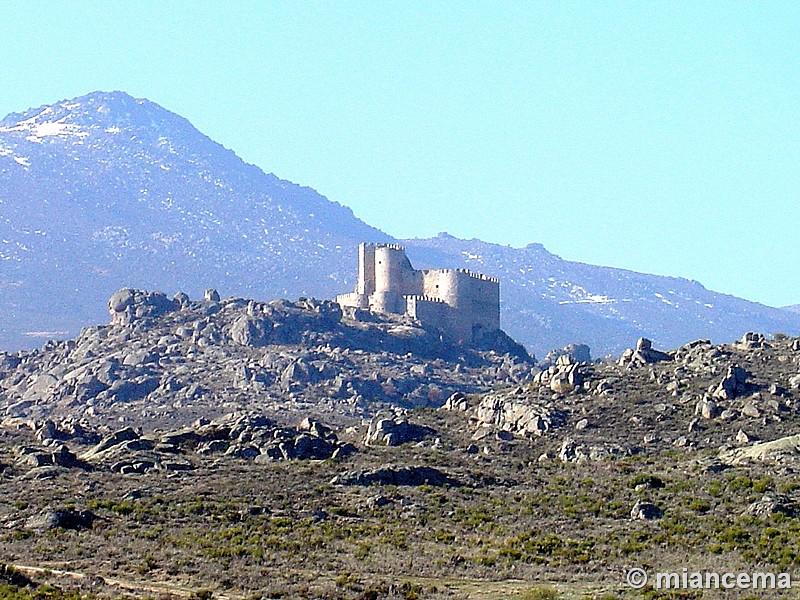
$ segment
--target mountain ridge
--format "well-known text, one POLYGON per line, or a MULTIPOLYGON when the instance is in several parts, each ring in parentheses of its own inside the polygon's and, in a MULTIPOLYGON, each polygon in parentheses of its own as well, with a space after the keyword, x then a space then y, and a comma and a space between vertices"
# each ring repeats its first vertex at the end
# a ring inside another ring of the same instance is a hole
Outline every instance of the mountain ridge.
POLYGON ((219 288, 223 293, 260 298, 311 296, 329 298, 353 288, 356 271, 356 247, 360 241, 404 243, 416 268, 467 268, 501 278, 503 328, 538 355, 571 342, 588 343, 599 355, 621 351, 642 335, 670 348, 701 336, 729 342, 747 331, 800 333, 800 315, 708 291, 699 283, 564 260, 534 242, 521 249, 449 236, 401 241, 357 218, 351 209, 316 192, 313 188, 292 183, 247 162, 196 129, 188 120, 150 101, 119 92, 98 92, 6 116, 0 123, 0 261, 0 347, 10 348, 34 345, 38 337, 72 336, 83 326, 103 321, 105 299, 119 287, 184 291, 197 298, 207 286, 219 288))
POLYGON ((517 249, 475 240, 467 241, 442 235, 426 240, 405 240, 415 246, 434 247, 447 254, 467 255, 462 266, 500 278, 505 313, 528 315, 531 319, 518 319, 505 328, 512 337, 526 341, 536 336, 552 339, 551 347, 560 347, 572 341, 586 343, 604 355, 604 348, 612 348, 612 353, 619 351, 638 337, 649 337, 664 347, 673 347, 701 337, 734 340, 746 331, 793 332, 797 326, 796 319, 781 310, 707 290, 701 283, 684 278, 644 274, 629 270, 564 260, 537 243, 517 249))

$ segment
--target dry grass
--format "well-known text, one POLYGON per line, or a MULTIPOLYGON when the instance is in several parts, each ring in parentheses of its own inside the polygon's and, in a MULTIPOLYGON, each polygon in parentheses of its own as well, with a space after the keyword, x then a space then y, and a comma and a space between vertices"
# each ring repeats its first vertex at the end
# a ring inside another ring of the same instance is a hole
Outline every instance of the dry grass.
MULTIPOLYGON (((724 469, 709 468, 720 444, 734 436, 739 423, 705 422, 699 431, 687 432, 695 405, 666 393, 663 384, 674 367, 665 363, 629 376, 625 396, 577 396, 563 399, 574 415, 588 418, 593 426, 583 431, 560 431, 536 440, 483 440, 489 454, 467 454, 474 427, 461 414, 419 409, 412 418, 437 430, 440 446, 365 449, 346 462, 280 462, 262 466, 235 459, 208 459, 199 470, 173 475, 124 476, 105 472, 76 471, 50 480, 30 481, 12 465, 0 476, 0 561, 101 576, 112 585, 91 587, 87 580, 58 583, 101 596, 187 596, 209 589, 215 598, 392 598, 647 599, 723 597, 716 592, 673 594, 629 590, 624 584, 626 570, 635 565, 650 570, 751 571, 755 568, 793 571, 800 563, 800 517, 789 515, 752 516, 745 509, 766 494, 784 493, 795 502, 798 486, 793 466, 758 463, 724 469), (335 486, 330 479, 346 470, 365 469, 385 464, 434 466, 462 483, 458 486, 335 486), (613 443, 628 447, 641 444, 642 435, 655 430, 662 439, 631 455, 578 465, 555 460, 563 436, 569 434, 585 444, 613 443), (24 528, 24 520, 48 506, 93 510, 100 518, 91 530, 34 532, 24 528), (663 520, 631 522, 630 509, 639 499, 654 502, 664 510, 663 520), (686 434, 691 444, 677 448, 671 441, 686 434)), ((748 427, 765 439, 796 432, 800 419, 796 404, 783 412, 781 422, 750 421, 748 427)), ((786 377, 787 365, 777 360, 756 362, 744 354, 735 358, 756 374, 755 383, 762 388, 786 377)), ((0 463, 13 465, 13 447, 26 441, 23 432, 6 432, 0 439, 0 463)), ((727 593, 724 598, 789 597, 785 593, 727 593)), ((712 371, 696 382, 699 390, 717 380, 712 371)))

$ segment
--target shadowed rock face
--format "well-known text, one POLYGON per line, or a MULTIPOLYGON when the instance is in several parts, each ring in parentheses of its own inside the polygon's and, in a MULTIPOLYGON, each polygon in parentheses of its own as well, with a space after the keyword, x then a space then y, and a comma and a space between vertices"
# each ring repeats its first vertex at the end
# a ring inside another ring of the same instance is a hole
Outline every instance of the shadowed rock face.
POLYGON ((371 421, 364 441, 365 445, 377 445, 396 446, 412 442, 417 442, 434 433, 433 429, 408 422, 408 420, 403 418, 395 418, 391 416, 378 415, 371 421))
POLYGON ((438 486, 448 485, 454 487, 461 485, 457 480, 440 470, 432 467, 422 466, 387 466, 371 470, 348 472, 336 477, 331 483, 335 485, 356 485, 361 486, 378 485, 401 486, 419 486, 423 485, 438 486))
POLYGON ((27 529, 41 530, 42 531, 55 528, 79 530, 91 528, 96 519, 96 515, 89 511, 76 511, 72 509, 58 509, 56 510, 48 510, 29 518, 24 524, 27 529))

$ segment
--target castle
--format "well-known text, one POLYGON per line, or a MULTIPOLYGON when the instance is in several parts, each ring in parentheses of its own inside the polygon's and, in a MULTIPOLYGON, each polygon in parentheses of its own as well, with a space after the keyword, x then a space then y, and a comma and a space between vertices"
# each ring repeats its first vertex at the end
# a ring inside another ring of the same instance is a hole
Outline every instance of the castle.
POLYGON ((412 267, 403 247, 395 244, 382 244, 360 243, 358 253, 358 280, 355 292, 337 296, 336 300, 341 306, 368 309, 372 312, 406 314, 426 325, 437 327, 445 338, 454 342, 468 344, 478 342, 485 334, 497 331, 500 327, 499 306, 499 280, 463 269, 443 269, 417 270, 412 267))

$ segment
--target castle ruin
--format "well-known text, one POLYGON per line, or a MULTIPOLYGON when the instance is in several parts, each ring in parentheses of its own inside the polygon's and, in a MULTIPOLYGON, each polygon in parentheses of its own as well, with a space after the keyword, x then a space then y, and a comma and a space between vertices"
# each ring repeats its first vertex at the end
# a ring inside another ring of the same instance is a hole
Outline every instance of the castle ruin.
POLYGON ((412 267, 403 247, 395 244, 382 244, 360 243, 358 254, 358 281, 354 292, 337 296, 336 300, 341 306, 367 309, 373 312, 409 315, 424 324, 438 328, 447 340, 468 344, 478 342, 485 334, 497 331, 500 327, 499 306, 499 280, 463 269, 443 269, 417 270, 412 267))

